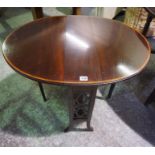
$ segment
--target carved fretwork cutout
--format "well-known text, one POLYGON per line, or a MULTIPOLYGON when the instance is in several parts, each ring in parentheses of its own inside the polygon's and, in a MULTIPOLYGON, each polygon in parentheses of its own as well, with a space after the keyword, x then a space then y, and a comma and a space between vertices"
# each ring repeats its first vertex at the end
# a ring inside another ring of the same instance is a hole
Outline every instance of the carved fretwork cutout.
POLYGON ((73 98, 74 102, 73 105, 74 103, 73 107, 74 107, 73 113, 74 113, 73 119, 75 120, 76 119, 87 119, 88 117, 89 108, 90 100, 90 91, 87 91, 78 93, 77 92, 73 94, 73 98))
POLYGON ((69 107, 69 117, 70 123, 68 127, 64 130, 66 132, 70 130, 89 131, 93 131, 93 129, 90 124, 93 109, 96 95, 97 87, 97 86, 78 86, 74 86, 73 88, 72 86, 71 99, 72 97, 72 102, 70 102, 69 107), (86 123, 86 128, 79 128, 76 126, 75 128, 75 122, 81 122, 85 121, 86 123))

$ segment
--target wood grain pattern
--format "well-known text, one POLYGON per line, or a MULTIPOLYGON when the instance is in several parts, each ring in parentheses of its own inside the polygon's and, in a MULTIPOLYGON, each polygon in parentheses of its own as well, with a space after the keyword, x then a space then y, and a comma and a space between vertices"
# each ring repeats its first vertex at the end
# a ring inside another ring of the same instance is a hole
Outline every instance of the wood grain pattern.
POLYGON ((25 25, 15 31, 8 36, 2 45, 4 57, 10 66, 15 70, 25 76, 34 80, 49 83, 56 84, 79 85, 98 85, 110 83, 126 79, 140 72, 144 68, 148 61, 150 56, 150 48, 148 43, 144 37, 139 33, 117 21, 95 17, 81 16, 62 16, 58 17, 50 17, 36 20, 25 25), (80 76, 88 76, 88 81, 80 81, 80 76))

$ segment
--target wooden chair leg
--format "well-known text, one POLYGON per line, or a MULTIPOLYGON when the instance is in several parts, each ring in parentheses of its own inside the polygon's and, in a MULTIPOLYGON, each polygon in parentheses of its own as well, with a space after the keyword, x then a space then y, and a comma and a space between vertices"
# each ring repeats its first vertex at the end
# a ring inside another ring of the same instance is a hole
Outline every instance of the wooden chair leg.
POLYGON ((79 7, 73 7, 72 10, 73 8, 72 15, 81 15, 81 8, 79 7))
POLYGON ((145 37, 147 33, 151 22, 153 18, 152 16, 148 14, 148 16, 145 24, 144 27, 144 28, 142 33, 145 37))
POLYGON ((150 104, 151 104, 151 102, 155 101, 155 88, 151 93, 150 95, 145 102, 144 105, 147 106, 150 104))
POLYGON ((44 101, 45 101, 46 103, 47 99, 45 95, 43 87, 41 82, 38 82, 41 93, 44 101))
POLYGON ((114 83, 110 85, 109 93, 108 94, 106 98, 107 99, 111 98, 113 92, 116 84, 114 83))
POLYGON ((39 18, 43 18, 44 14, 43 16, 43 12, 42 7, 33 7, 32 9, 31 7, 33 18, 34 20, 39 18))
POLYGON ((125 16, 126 8, 124 7, 111 19, 116 20, 118 20, 120 17, 125 16))

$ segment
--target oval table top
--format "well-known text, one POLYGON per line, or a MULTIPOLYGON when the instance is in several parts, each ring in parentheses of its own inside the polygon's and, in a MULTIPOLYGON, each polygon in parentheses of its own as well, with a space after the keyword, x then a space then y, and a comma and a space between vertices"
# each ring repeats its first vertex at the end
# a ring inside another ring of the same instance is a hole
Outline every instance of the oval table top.
POLYGON ((29 78, 38 81, 54 84, 79 85, 100 85, 110 83, 112 83, 126 79, 135 75, 141 71, 144 68, 148 61, 150 56, 150 48, 148 43, 145 38, 141 34, 118 21, 98 17, 84 16, 59 16, 55 17, 48 17, 33 21, 17 29, 8 36, 4 42, 2 48, 4 57, 9 65, 16 71, 29 78))

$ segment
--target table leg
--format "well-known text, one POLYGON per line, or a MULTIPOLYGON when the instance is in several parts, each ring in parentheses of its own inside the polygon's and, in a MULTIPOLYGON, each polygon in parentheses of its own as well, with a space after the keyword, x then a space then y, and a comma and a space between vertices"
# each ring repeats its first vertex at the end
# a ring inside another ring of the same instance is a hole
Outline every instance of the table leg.
POLYGON ((106 99, 110 99, 111 97, 116 84, 114 83, 110 85, 110 87, 108 95, 106 98, 106 99))
POLYGON ((43 87, 41 82, 38 82, 41 93, 44 101, 47 101, 47 99, 45 95, 43 87))
POLYGON ((71 88, 71 95, 72 99, 70 103, 69 104, 69 119, 70 123, 68 127, 63 131, 66 132, 70 130, 85 131, 93 131, 93 129, 90 124, 93 110, 94 106, 95 98, 96 96, 97 86, 85 87, 77 86, 75 86, 71 88), (83 129, 79 128, 75 128, 74 126, 76 122, 82 122, 80 121, 85 121, 87 125, 87 127, 83 129))

